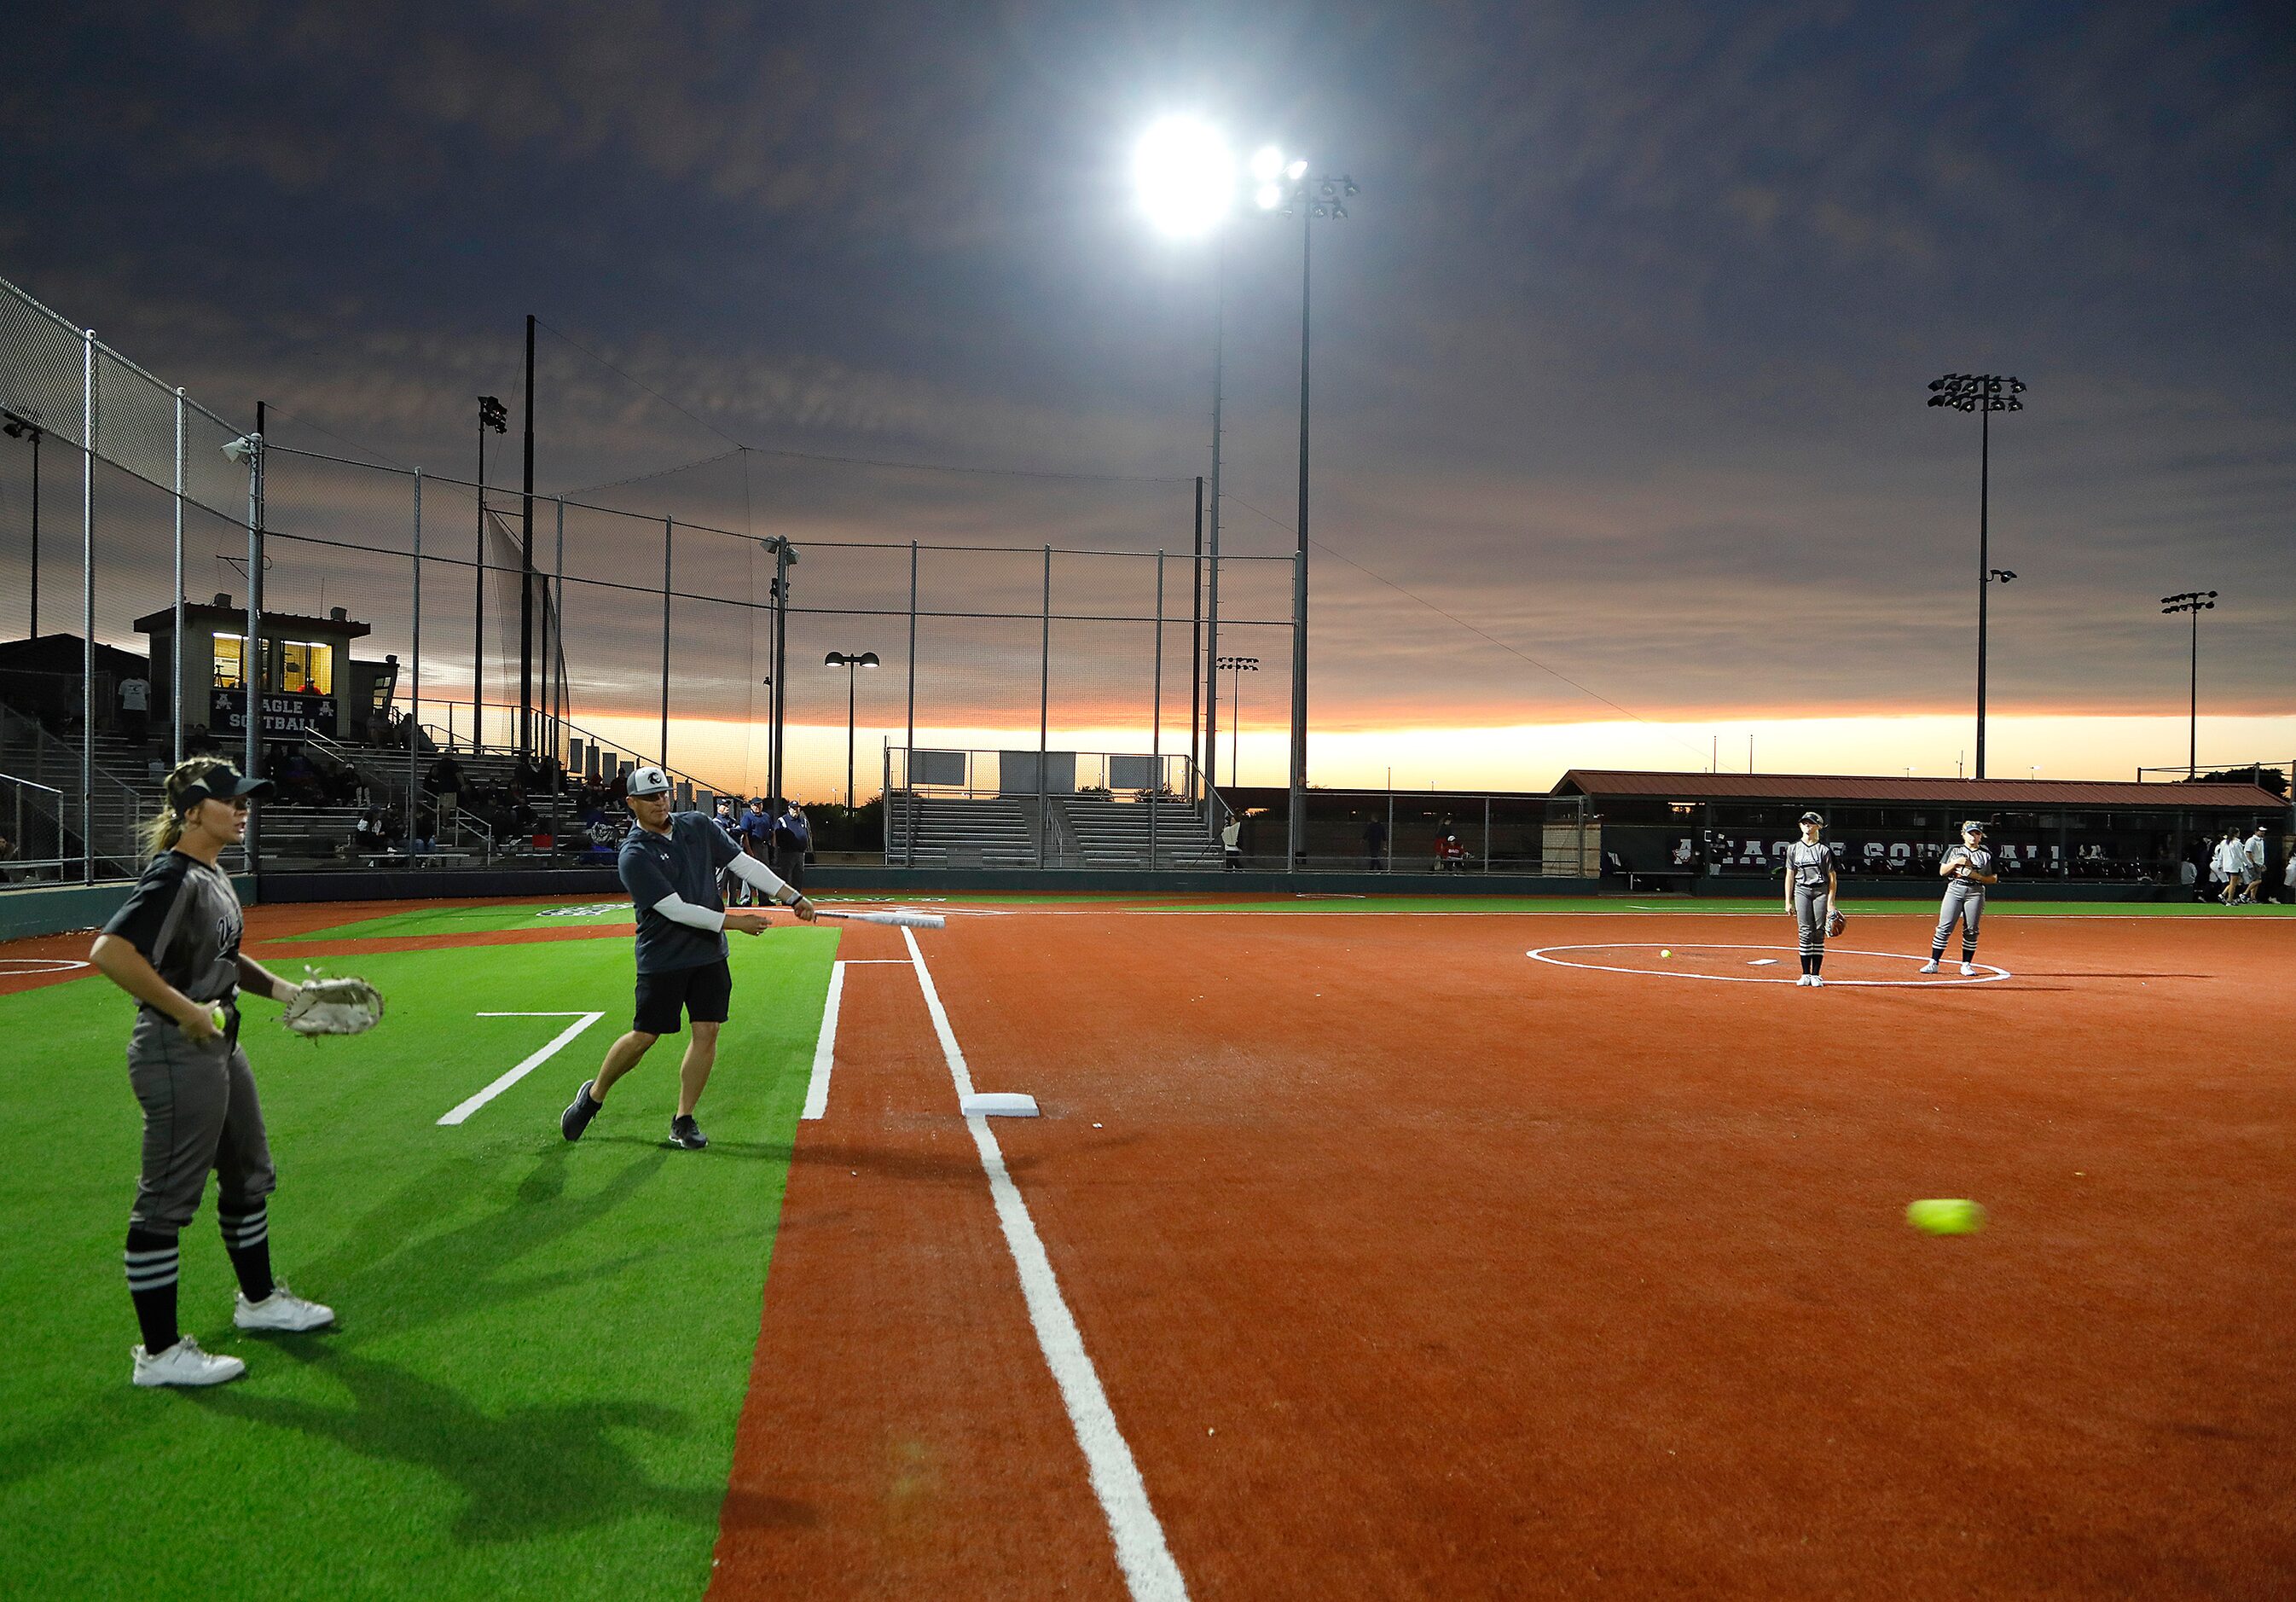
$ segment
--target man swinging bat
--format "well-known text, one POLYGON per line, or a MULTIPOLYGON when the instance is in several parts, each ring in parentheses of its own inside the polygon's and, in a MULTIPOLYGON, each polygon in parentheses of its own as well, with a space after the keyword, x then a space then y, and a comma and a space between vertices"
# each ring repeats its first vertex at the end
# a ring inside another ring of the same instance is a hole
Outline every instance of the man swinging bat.
POLYGON ((718 824, 700 812, 672 812, 671 781, 660 767, 632 770, 625 792, 635 823, 620 847, 618 872, 637 910, 636 1003, 632 1028, 611 1045, 595 1078, 584 1083, 561 1117, 562 1134, 569 1141, 577 1141, 598 1113, 613 1085, 639 1063, 661 1035, 677 1033, 688 1017, 694 1031, 683 1056, 677 1111, 671 1122, 670 1143, 697 1152, 709 1145, 693 1115, 713 1067, 719 1029, 729 1015, 732 987, 725 930, 759 935, 771 925, 764 908, 726 909, 718 891, 720 871, 728 871, 809 923, 818 916, 810 901, 738 846, 718 824))

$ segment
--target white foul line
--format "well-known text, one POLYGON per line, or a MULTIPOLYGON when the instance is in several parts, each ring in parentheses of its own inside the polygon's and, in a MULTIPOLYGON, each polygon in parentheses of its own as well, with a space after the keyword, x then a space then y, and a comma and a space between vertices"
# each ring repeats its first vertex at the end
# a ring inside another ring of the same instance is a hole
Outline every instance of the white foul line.
MULTIPOLYGON (((1087 1463, 1088 1475, 1115 1540, 1116 1556, 1132 1597, 1142 1602, 1184 1602, 1187 1593, 1132 1455, 1121 1434, 1027 1208, 1006 1168, 998 1143, 983 1116, 966 1118, 988 1179, 998 1219, 1019 1273, 1029 1315, 1087 1463)), ((960 1100, 975 1093, 970 1072, 912 929, 901 931, 960 1100)))
POLYGON ((833 962, 813 1061, 808 1094, 800 1116, 801 1120, 819 1120, 825 1116, 846 965, 844 961, 833 962))
POLYGON ((482 1017, 570 1017, 577 1020, 551 1041, 437 1121, 439 1126, 459 1126, 483 1105, 512 1086, 572 1041, 604 1015, 600 1012, 481 1012, 475 1015, 482 1017))

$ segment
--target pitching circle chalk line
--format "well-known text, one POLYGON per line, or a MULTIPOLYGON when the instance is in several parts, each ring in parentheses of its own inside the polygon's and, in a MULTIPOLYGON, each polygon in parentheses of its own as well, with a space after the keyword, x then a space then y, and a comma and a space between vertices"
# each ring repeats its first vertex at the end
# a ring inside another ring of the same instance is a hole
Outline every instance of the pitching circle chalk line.
POLYGON ((87 967, 91 965, 86 960, 43 958, 0 958, 0 977, 24 976, 70 971, 87 967))
MULTIPOLYGON (((1792 984, 1793 975, 1763 976, 1699 973, 1681 968, 1624 967, 1592 962, 1563 960, 1547 954, 1556 952, 1660 950, 1660 941, 1547 946, 1525 952, 1527 957, 1552 965, 1638 976, 1654 976, 1747 983, 1792 984)), ((1827 988, 1848 986, 1868 988, 1927 988, 1992 982, 2014 977, 2009 970, 1978 962, 1979 974, 1964 977, 1956 971, 1948 978, 1942 970, 1936 979, 1882 980, 1826 979, 1827 988)), ((1924 956, 1828 947, 1827 956, 1857 956, 1917 963, 1926 960, 1924 956)), ((1793 951, 1797 948, 1748 944, 1718 945, 1701 942, 1667 949, 1793 951)))

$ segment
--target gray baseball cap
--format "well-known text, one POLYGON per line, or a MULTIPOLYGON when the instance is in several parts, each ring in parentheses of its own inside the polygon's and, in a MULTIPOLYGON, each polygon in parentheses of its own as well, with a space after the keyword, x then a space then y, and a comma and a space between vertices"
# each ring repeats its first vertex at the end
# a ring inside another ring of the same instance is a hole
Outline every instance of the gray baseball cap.
POLYGON ((1972 819, 1964 822, 1961 826, 1964 832, 1975 831, 1980 833, 1988 832, 1988 826, 1981 820, 1972 819))
POLYGON ((673 789, 672 783, 663 769, 654 765, 633 768, 627 778, 626 793, 631 796, 649 796, 668 794, 673 789))

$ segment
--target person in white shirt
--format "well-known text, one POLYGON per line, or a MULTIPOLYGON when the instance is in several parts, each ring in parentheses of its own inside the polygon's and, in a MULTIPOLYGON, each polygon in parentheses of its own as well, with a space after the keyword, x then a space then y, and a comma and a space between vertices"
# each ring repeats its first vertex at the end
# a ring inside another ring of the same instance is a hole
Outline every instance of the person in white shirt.
POLYGON ((2243 900, 2251 905, 2259 904, 2262 900, 2267 850, 2264 826, 2259 825, 2243 848, 2243 900))
POLYGON ((2239 870, 2234 864, 2233 851, 2234 848, 2234 836, 2227 829, 2220 837, 2213 851, 2211 861, 2211 883, 2218 887, 2215 897, 2221 904, 2228 906, 2237 891, 2239 881, 2239 870))

